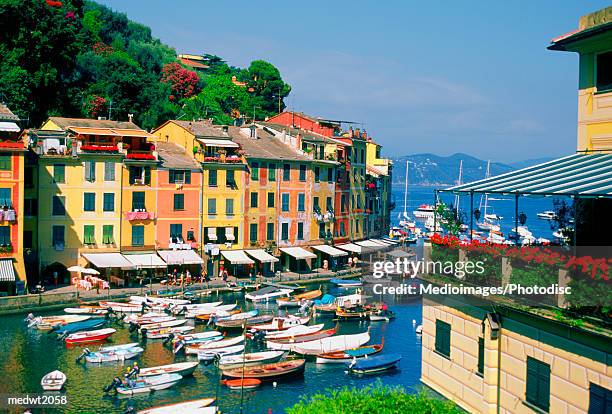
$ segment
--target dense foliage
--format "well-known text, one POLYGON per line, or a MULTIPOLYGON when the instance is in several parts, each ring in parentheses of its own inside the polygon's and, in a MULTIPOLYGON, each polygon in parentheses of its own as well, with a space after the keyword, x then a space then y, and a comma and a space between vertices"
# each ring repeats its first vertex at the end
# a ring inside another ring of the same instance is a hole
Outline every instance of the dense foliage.
POLYGON ((285 108, 283 100, 291 89, 282 79, 278 70, 270 63, 258 60, 251 63, 248 69, 229 67, 219 56, 205 55, 209 69, 198 73, 179 64, 174 50, 152 37, 150 28, 129 20, 125 14, 115 12, 97 3, 81 0, 52 1, 48 0, 0 0, 0 99, 22 118, 29 118, 31 126, 37 126, 50 115, 95 117, 102 116, 125 120, 128 113, 134 114, 135 121, 143 127, 152 128, 171 118, 179 117, 183 119, 211 117, 218 122, 229 123, 241 116, 263 118, 285 108), (236 85, 231 79, 236 76, 236 85))

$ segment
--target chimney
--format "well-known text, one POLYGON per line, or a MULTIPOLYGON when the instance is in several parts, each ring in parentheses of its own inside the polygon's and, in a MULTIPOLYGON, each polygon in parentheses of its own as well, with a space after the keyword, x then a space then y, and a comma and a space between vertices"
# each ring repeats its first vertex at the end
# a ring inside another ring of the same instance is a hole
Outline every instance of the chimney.
POLYGON ((254 125, 252 125, 248 128, 250 128, 250 138, 256 140, 258 139, 257 132, 257 127, 254 125))
POLYGON ((229 126, 227 125, 223 125, 222 127, 222 131, 224 136, 228 136, 229 126))
POLYGON ((359 128, 355 128, 354 131, 353 135, 352 136, 353 138, 358 137, 360 136, 360 132, 359 128))
POLYGON ((128 113, 128 118, 129 122, 133 122, 133 118, 134 114, 130 113, 128 113))
POLYGON ((296 148, 299 152, 302 148, 302 134, 299 132, 298 131, 296 138, 296 148))

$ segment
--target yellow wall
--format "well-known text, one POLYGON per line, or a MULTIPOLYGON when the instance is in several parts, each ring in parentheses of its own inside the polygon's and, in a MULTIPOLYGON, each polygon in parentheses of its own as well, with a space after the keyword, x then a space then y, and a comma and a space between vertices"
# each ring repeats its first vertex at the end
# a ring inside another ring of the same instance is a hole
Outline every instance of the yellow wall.
POLYGON ((156 214, 157 200, 157 185, 158 181, 157 170, 155 163, 135 163, 127 162, 122 166, 121 223, 121 250, 155 250, 157 243, 156 236, 155 219, 141 220, 128 220, 125 213, 132 210, 133 192, 145 192, 145 208, 147 212, 152 212, 156 214), (129 180, 129 165, 151 166, 151 178, 150 185, 130 185, 129 180), (137 247, 132 245, 132 227, 141 225, 144 226, 144 246, 137 247))
MULTIPOLYGON (((361 163, 361 151, 366 149, 366 142, 359 139, 353 139, 350 174, 350 187, 349 204, 350 208, 349 223, 350 229, 349 233, 352 240, 360 240, 364 238, 364 220, 366 216, 364 212, 355 212, 354 209, 360 209, 365 212, 365 186, 366 162, 361 163), (354 174, 357 169, 357 175, 354 174), (357 199, 360 200, 358 204, 357 199)), ((367 160, 367 152, 365 157, 367 160)))
MULTIPOLYGON (((330 169, 336 170, 336 163, 330 162, 320 162, 314 161, 312 168, 319 167, 320 169, 320 180, 318 183, 314 181, 314 170, 311 175, 312 176, 306 178, 311 180, 312 184, 312 197, 319 197, 319 206, 323 215, 327 214, 326 203, 327 196, 331 198, 331 203, 332 209, 335 205, 335 180, 330 183, 327 179, 327 170, 330 169)), ((320 223, 316 218, 313 213, 311 222, 310 239, 313 243, 311 244, 319 244, 325 241, 323 238, 319 238, 319 227, 320 223)), ((334 224, 333 220, 324 221, 326 232, 329 230, 333 237, 334 231, 334 224)), ((325 153, 328 154, 328 145, 325 145, 325 153)), ((336 172, 334 171, 334 180, 336 176, 336 172)), ((335 148, 333 153, 335 156, 335 148)), ((313 202, 313 209, 314 207, 314 200, 313 202)))

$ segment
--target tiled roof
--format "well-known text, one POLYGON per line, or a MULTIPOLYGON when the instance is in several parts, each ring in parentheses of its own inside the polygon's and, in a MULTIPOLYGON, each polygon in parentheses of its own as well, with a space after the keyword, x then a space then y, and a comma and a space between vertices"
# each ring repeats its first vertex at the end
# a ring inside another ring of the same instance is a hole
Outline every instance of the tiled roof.
POLYGON ((298 133, 301 134, 303 140, 310 142, 314 142, 344 144, 344 143, 317 133, 298 128, 288 126, 284 125, 267 122, 258 122, 256 123, 275 130, 281 132, 284 130, 293 136, 296 136, 298 133))
POLYGON ((257 139, 250 138, 250 131, 248 126, 243 127, 229 127, 229 134, 234 142, 238 143, 244 151, 247 158, 299 161, 311 162, 311 159, 299 153, 270 134, 259 128, 257 130, 257 139))
POLYGON ((95 119, 77 118, 50 117, 49 120, 56 124, 59 127, 65 129, 69 127, 78 127, 101 128, 128 129, 141 129, 140 127, 132 122, 126 121, 99 120, 95 119))
POLYGON ((213 126, 207 121, 192 121, 172 120, 170 121, 192 133, 194 136, 202 138, 206 137, 217 138, 227 138, 227 136, 223 134, 222 130, 220 128, 213 126))
POLYGON ((12 113, 12 112, 5 104, 1 103, 0 104, 0 120, 8 121, 12 121, 19 120, 18 116, 12 113))
POLYGON ((199 169, 199 165, 184 149, 184 148, 174 143, 160 142, 156 142, 156 149, 158 152, 162 168, 191 169, 199 169))

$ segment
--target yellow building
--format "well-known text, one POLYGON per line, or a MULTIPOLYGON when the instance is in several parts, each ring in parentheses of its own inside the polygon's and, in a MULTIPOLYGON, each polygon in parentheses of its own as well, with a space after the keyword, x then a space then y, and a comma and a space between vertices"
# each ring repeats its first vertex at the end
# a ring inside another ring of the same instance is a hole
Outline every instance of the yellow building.
POLYGON ((369 137, 366 143, 366 176, 368 179, 366 185, 366 207, 368 214, 366 219, 368 222, 367 228, 368 232, 367 237, 383 237, 390 224, 390 213, 393 208, 391 201, 392 184, 391 180, 392 174, 392 164, 391 160, 381 157, 381 149, 383 148, 369 137))
POLYGON ((350 206, 349 223, 351 230, 351 240, 361 240, 365 238, 368 231, 367 227, 369 222, 366 219, 366 196, 365 192, 366 182, 366 136, 365 132, 361 133, 358 129, 350 131, 349 136, 352 143, 350 161, 350 195, 349 204, 350 206))

